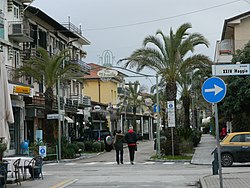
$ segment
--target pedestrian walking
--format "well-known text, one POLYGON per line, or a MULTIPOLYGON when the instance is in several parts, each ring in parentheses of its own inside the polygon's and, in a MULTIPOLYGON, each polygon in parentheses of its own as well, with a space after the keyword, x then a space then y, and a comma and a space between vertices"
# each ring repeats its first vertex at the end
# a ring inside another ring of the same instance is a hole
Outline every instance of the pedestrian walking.
POLYGON ((133 127, 131 126, 130 125, 129 130, 125 135, 125 141, 127 142, 129 151, 130 162, 133 166, 134 162, 135 151, 137 150, 137 143, 136 143, 138 139, 138 138, 137 134, 133 131, 133 127))
POLYGON ((121 131, 122 130, 117 130, 115 135, 113 145, 114 143, 114 147, 116 151, 116 159, 118 166, 120 163, 123 164, 123 148, 124 136, 121 131))

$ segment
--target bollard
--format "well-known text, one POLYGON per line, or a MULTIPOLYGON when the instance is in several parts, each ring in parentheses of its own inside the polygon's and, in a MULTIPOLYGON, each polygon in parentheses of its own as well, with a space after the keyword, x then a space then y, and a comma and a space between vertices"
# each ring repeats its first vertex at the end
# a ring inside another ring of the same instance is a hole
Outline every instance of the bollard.
POLYGON ((218 175, 219 164, 218 161, 218 153, 216 148, 211 154, 215 155, 214 156, 214 160, 212 162, 212 169, 213 175, 218 175))

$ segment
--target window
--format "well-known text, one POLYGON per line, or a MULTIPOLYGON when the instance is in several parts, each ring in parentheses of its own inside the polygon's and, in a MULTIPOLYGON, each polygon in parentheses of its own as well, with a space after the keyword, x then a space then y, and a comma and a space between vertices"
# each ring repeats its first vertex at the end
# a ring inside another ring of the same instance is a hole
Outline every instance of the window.
POLYGON ((246 134, 245 137, 245 142, 250 142, 250 135, 248 134, 246 134))
POLYGON ((2 18, 0 18, 0 38, 3 39, 4 39, 4 22, 2 18))
POLYGON ((237 135, 233 137, 230 142, 240 142, 241 140, 241 135, 237 135))
POLYGON ((13 8, 14 12, 14 18, 19 19, 20 17, 20 11, 18 6, 16 5, 15 4, 13 8))
POLYGON ((14 54, 14 58, 13 59, 14 63, 14 67, 17 68, 20 66, 20 55, 19 51, 16 51, 15 49, 14 54))

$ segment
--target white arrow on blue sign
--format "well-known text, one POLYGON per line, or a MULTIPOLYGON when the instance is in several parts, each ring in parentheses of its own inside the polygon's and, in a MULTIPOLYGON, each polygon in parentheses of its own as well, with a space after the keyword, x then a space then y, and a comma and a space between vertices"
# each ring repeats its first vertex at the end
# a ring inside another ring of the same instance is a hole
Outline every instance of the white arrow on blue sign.
POLYGON ((208 78, 204 83, 202 87, 202 94, 205 100, 210 103, 217 103, 219 102, 225 97, 226 93, 226 85, 224 81, 220 78, 216 77, 210 77, 212 78, 208 78))
POLYGON ((158 112, 157 109, 157 105, 154 105, 153 108, 154 113, 160 112, 160 104, 158 107, 158 112))

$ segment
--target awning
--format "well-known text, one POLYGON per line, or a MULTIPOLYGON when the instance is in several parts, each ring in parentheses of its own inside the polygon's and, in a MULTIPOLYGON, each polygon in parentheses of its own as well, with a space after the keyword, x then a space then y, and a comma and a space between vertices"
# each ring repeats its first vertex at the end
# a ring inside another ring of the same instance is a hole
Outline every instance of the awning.
POLYGON ((73 119, 69 118, 71 117, 65 116, 64 115, 65 120, 69 123, 74 123, 73 119))

